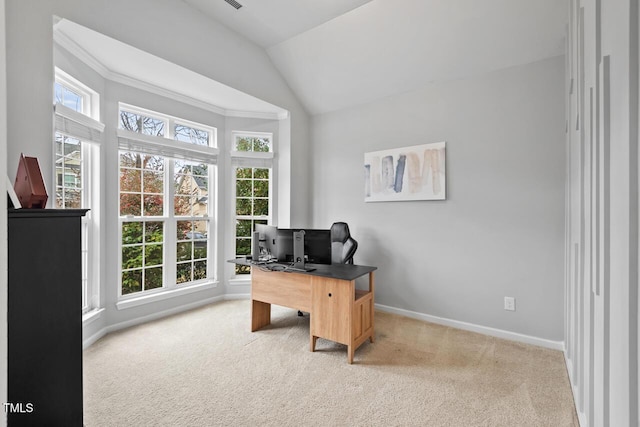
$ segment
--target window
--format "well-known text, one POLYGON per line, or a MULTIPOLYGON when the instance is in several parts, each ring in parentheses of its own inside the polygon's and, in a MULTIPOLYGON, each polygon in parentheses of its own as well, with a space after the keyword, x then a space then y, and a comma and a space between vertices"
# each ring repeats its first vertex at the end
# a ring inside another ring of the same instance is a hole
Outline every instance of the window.
MULTIPOLYGON (((232 153, 234 166, 235 198, 235 254, 237 258, 251 253, 251 246, 252 234, 255 229, 256 224, 267 224, 271 222, 272 212, 272 142, 272 135, 259 133, 234 133, 234 153, 232 153)), ((250 268, 237 265, 235 272, 240 275, 250 273, 250 268)))
POLYGON ((235 150, 241 152, 271 152, 271 135, 258 135, 260 134, 246 135, 236 134, 235 139, 235 150))
POLYGON ((212 260, 213 230, 210 199, 211 184, 214 178, 217 149, 212 146, 216 129, 130 106, 121 107, 119 141, 121 149, 119 167, 120 176, 119 193, 121 277, 120 296, 125 297, 173 289, 186 285, 203 283, 212 279, 214 275, 212 260), (138 137, 132 134, 146 135, 138 137))
POLYGON ((86 208, 91 209, 82 219, 82 307, 83 314, 99 306, 98 263, 92 261, 98 258, 98 232, 96 228, 95 218, 97 217, 98 203, 93 197, 99 178, 93 171, 92 164, 98 164, 99 149, 96 145, 100 143, 104 126, 95 120, 99 118, 98 105, 98 94, 61 70, 56 69, 53 93, 53 100, 55 107, 55 133, 54 137, 55 165, 55 207, 61 209, 86 208))

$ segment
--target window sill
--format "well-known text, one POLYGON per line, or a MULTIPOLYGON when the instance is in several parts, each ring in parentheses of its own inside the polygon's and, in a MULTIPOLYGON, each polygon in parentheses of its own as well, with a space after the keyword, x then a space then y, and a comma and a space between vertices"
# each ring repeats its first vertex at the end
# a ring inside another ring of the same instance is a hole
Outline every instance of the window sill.
POLYGON ((205 290, 212 289, 217 287, 218 282, 214 281, 209 281, 202 283, 196 284, 189 286, 165 291, 141 296, 119 301, 116 305, 118 310, 128 309, 146 304, 168 299, 175 297, 205 290))
POLYGON ((82 323, 83 327, 87 326, 100 318, 105 311, 104 307, 99 309, 94 309, 82 315, 82 323))

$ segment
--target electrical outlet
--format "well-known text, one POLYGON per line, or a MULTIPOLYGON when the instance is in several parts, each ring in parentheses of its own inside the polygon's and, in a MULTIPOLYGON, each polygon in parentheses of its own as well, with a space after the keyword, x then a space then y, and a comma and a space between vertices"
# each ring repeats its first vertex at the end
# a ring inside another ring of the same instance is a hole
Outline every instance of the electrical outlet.
POLYGON ((510 311, 515 311, 515 298, 513 297, 505 297, 504 300, 504 309, 510 311))

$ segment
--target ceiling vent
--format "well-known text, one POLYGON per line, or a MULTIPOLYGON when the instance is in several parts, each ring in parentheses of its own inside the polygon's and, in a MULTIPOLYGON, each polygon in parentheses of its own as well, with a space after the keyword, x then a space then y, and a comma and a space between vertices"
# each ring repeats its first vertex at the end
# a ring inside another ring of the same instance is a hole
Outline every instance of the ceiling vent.
POLYGON ((223 0, 225 1, 236 9, 239 9, 244 6, 243 5, 234 0, 223 0))

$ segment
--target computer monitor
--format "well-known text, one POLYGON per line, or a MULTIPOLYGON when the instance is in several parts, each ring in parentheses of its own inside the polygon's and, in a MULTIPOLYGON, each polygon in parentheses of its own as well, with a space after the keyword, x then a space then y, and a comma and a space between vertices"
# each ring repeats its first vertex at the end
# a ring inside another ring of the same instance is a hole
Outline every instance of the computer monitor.
POLYGON ((304 230, 304 248, 305 262, 316 264, 331 264, 331 234, 330 230, 316 229, 277 229, 276 248, 277 258, 279 262, 293 262, 293 245, 293 235, 294 231, 304 230))
POLYGON ((276 258, 277 256, 276 244, 277 240, 277 227, 264 224, 255 224, 255 231, 259 233, 260 260, 261 258, 267 259, 276 258))

